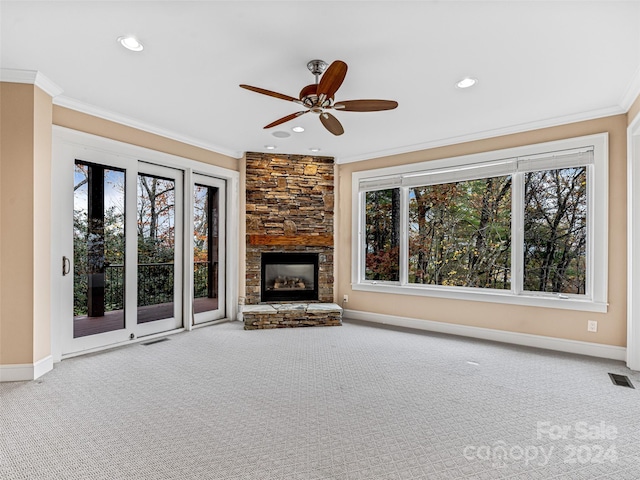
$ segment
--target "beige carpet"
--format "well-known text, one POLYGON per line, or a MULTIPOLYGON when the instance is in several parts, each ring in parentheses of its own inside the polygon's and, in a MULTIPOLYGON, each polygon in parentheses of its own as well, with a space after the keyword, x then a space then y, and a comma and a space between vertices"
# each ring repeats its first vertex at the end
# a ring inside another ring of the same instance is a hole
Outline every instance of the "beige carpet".
POLYGON ((246 331, 238 321, 171 336, 170 340, 146 346, 140 344, 64 361, 36 382, 0 384, 0 476, 3 480, 32 479, 302 479, 371 480, 382 479, 640 479, 640 373, 628 371, 622 363, 440 335, 380 328, 347 321, 343 327, 246 331), (614 386, 607 372, 627 374, 638 389, 614 386))

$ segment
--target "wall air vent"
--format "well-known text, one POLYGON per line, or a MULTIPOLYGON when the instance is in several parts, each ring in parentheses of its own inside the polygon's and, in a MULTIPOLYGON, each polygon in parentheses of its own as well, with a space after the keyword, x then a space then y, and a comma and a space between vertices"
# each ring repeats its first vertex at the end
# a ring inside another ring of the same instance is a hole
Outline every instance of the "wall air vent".
POLYGON ((142 345, 147 346, 162 342, 170 340, 166 337, 164 337, 159 339, 149 341, 149 342, 142 343, 142 345))

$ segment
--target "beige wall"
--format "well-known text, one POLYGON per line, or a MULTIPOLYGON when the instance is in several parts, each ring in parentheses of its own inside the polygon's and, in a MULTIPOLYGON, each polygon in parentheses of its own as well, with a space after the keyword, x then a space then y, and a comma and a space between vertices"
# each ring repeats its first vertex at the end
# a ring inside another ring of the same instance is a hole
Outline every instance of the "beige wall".
POLYGON ((1 234, 0 253, 0 365, 32 364, 50 355, 50 270, 51 260, 50 241, 51 201, 51 124, 52 110, 51 97, 33 85, 8 83, 0 83, 1 104, 0 195, 0 230, 1 234))
POLYGON ((239 160, 228 156, 140 130, 63 107, 54 105, 53 110, 53 124, 60 126, 126 143, 151 149, 157 151, 174 155, 229 169, 235 171, 239 171, 239 160))
POLYGON ((34 303, 34 361, 42 359, 51 353, 51 244, 51 197, 52 181, 51 177, 52 161, 52 98, 37 87, 35 93, 34 142, 34 225, 34 289, 36 296, 34 303))
POLYGON ((348 309, 465 325, 620 346, 626 346, 626 137, 627 115, 618 115, 606 118, 454 145, 360 162, 340 165, 338 178, 339 208, 337 247, 337 298, 341 299, 344 294, 349 294, 348 309), (609 132, 609 308, 606 314, 565 310, 424 297, 355 291, 351 289, 351 200, 351 176, 352 172, 471 154, 592 134, 609 132), (587 333, 587 320, 598 320, 598 333, 587 333))

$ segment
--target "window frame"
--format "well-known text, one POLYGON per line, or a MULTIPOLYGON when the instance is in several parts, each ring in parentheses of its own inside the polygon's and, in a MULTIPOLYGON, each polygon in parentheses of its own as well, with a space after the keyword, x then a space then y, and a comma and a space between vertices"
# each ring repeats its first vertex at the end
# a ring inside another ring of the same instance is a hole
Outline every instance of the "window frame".
POLYGON ((607 313, 608 304, 608 133, 597 134, 480 153, 370 170, 359 171, 352 174, 352 254, 351 284, 352 290, 476 301, 607 313), (441 178, 436 183, 446 183, 508 174, 512 174, 512 214, 511 289, 507 290, 408 283, 408 247, 409 227, 408 223, 409 189, 417 185, 421 178, 441 178), (593 161, 587 165, 587 251, 586 255, 587 275, 584 295, 525 291, 523 285, 524 211, 524 176, 526 172, 563 168, 586 163, 571 160, 570 154, 587 150, 593 151, 593 161), (365 280, 365 245, 363 236, 366 232, 366 191, 400 188, 400 280, 396 282, 365 280))

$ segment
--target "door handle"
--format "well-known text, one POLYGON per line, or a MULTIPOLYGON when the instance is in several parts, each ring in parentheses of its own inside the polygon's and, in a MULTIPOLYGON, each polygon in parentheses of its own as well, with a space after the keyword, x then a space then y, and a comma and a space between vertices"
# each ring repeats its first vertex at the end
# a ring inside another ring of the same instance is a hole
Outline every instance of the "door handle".
POLYGON ((62 275, 65 276, 69 274, 71 269, 71 265, 70 260, 68 257, 64 256, 62 258, 62 275))

